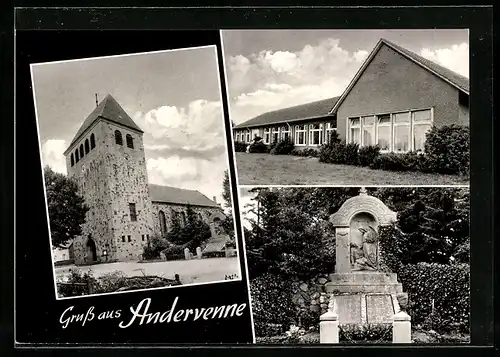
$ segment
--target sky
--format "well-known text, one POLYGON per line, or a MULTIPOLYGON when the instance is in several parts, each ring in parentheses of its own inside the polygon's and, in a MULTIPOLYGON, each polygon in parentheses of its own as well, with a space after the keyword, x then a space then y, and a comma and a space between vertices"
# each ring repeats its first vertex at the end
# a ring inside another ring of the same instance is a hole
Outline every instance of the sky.
POLYGON ((265 112, 341 95, 351 80, 380 38, 384 38, 467 77, 469 76, 469 42, 468 30, 230 30, 222 32, 222 37, 231 119, 236 125, 265 112))
POLYGON ((250 220, 256 220, 256 215, 249 211, 253 208, 255 208, 255 202, 253 199, 257 193, 248 191, 252 188, 246 187, 239 187, 239 195, 238 199, 239 201, 240 211, 242 218, 242 223, 246 228, 251 229, 251 225, 250 220))
POLYGON ((149 183, 199 190, 209 198, 217 197, 218 202, 222 202, 222 189, 223 175, 228 165, 218 67, 215 46, 92 59, 32 65, 32 71, 43 164, 48 165, 55 171, 66 174, 66 166, 63 154, 83 122, 95 107, 95 93, 101 101, 108 93, 112 95, 135 122, 145 132, 143 136, 149 183))

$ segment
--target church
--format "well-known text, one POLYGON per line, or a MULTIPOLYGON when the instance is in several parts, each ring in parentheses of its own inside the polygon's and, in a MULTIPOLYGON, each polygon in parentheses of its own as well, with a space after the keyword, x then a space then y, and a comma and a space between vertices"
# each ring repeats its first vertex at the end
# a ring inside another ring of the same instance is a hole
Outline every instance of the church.
POLYGON ((82 234, 74 239, 68 249, 68 257, 77 265, 133 260, 141 259, 144 246, 153 235, 165 235, 176 222, 182 226, 186 223, 186 212, 188 205, 198 214, 199 218, 209 224, 225 219, 223 210, 214 197, 213 201, 198 191, 151 184, 148 179, 143 141, 143 132, 112 96, 108 94, 100 103, 96 102, 96 107, 83 123, 64 153, 68 176, 77 182, 79 189, 90 209, 86 215, 86 221, 82 226, 82 234))

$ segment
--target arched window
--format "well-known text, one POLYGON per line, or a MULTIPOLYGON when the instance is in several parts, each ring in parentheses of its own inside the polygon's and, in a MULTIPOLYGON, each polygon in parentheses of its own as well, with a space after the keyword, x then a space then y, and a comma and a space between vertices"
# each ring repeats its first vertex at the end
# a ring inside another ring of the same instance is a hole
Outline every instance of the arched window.
POLYGON ((79 160, 79 154, 78 147, 75 151, 76 164, 79 160))
POLYGON ((186 215, 184 211, 183 210, 180 214, 181 220, 181 226, 184 227, 186 226, 186 215))
POLYGON ((160 210, 159 213, 160 228, 162 237, 166 235, 166 225, 165 214, 164 212, 160 210))
POLYGON ((84 151, 83 144, 81 144, 80 147, 80 158, 83 158, 84 156, 84 151))
POLYGON ((89 146, 89 142, 87 138, 85 141, 85 154, 88 154, 90 150, 89 146))
POLYGON ((126 137, 126 143, 128 148, 134 149, 134 145, 132 136, 129 134, 127 134, 126 137))
POLYGON ((71 154, 71 167, 75 166, 74 165, 74 156, 72 152, 71 154))
POLYGON ((123 145, 122 135, 120 131, 118 130, 116 130, 115 133, 115 143, 119 145, 123 145))
POLYGON ((90 137, 90 148, 93 149, 95 148, 95 135, 92 133, 90 137))

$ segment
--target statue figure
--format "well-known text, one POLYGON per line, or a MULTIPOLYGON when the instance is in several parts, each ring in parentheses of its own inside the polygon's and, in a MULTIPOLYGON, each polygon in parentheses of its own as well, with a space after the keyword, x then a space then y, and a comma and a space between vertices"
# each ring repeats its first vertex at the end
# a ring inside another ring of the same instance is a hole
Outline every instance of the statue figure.
POLYGON ((378 270, 378 234, 373 227, 369 226, 368 229, 363 228, 359 228, 359 230, 362 234, 362 247, 360 247, 355 243, 350 243, 351 249, 351 262, 353 270, 378 270))

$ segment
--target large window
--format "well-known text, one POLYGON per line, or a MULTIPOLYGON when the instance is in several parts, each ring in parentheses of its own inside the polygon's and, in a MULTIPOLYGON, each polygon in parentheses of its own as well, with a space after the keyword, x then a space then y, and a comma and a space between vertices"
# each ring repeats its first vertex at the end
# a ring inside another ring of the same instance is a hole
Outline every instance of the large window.
POLYGON ((279 128, 277 125, 276 127, 272 127, 272 142, 275 143, 279 141, 279 128))
POLYGON ((240 141, 240 136, 239 132, 236 132, 235 135, 235 141, 238 142, 240 141))
POLYGON ((323 129, 323 124, 312 124, 310 125, 309 126, 309 145, 312 146, 317 146, 321 144, 322 143, 323 129))
POLYGON ((306 144, 306 133, 307 129, 306 125, 296 125, 295 128, 295 145, 300 146, 305 146, 306 144))
POLYGON ((422 111, 416 111, 412 113, 413 117, 412 119, 413 129, 412 128, 413 136, 413 150, 419 150, 424 151, 424 145, 426 137, 426 133, 431 129, 432 123, 432 118, 431 120, 432 115, 431 110, 424 110, 422 111))
POLYGON ((410 112, 406 112, 402 113, 397 113, 393 114, 393 144, 394 142, 393 151, 396 152, 406 152, 410 150, 410 112))
POLYGON ((290 128, 287 126, 282 126, 280 130, 280 140, 288 140, 290 137, 290 128))
POLYGON ((351 118, 349 122, 349 142, 352 143, 356 143, 361 144, 361 125, 360 118, 351 118))
POLYGON ((265 128, 264 131, 264 143, 266 144, 270 144, 271 130, 270 128, 265 128))
POLYGON ((159 217, 160 229, 162 237, 164 237, 166 234, 166 219, 165 214, 161 209, 159 212, 159 217))
POLYGON ((422 151, 424 148, 426 134, 432 126, 433 120, 433 113, 431 109, 390 113, 373 116, 366 116, 351 118, 348 121, 348 142, 353 142, 358 143, 362 146, 378 145, 382 152, 391 152, 402 153, 412 151, 422 151))
POLYGON ((385 115, 381 115, 377 117, 377 143, 382 151, 390 151, 391 149, 390 145, 391 141, 391 118, 389 114, 385 115))
POLYGON ((130 217, 131 221, 137 221, 137 220, 136 203, 129 203, 129 205, 130 217))
POLYGON ((334 123, 328 122, 327 124, 326 122, 325 137, 325 144, 327 144, 331 141, 333 132, 336 131, 336 127, 334 123))
POLYGON ((250 131, 247 131, 245 137, 246 135, 246 139, 245 141, 246 143, 250 143, 251 139, 250 138, 250 131))

